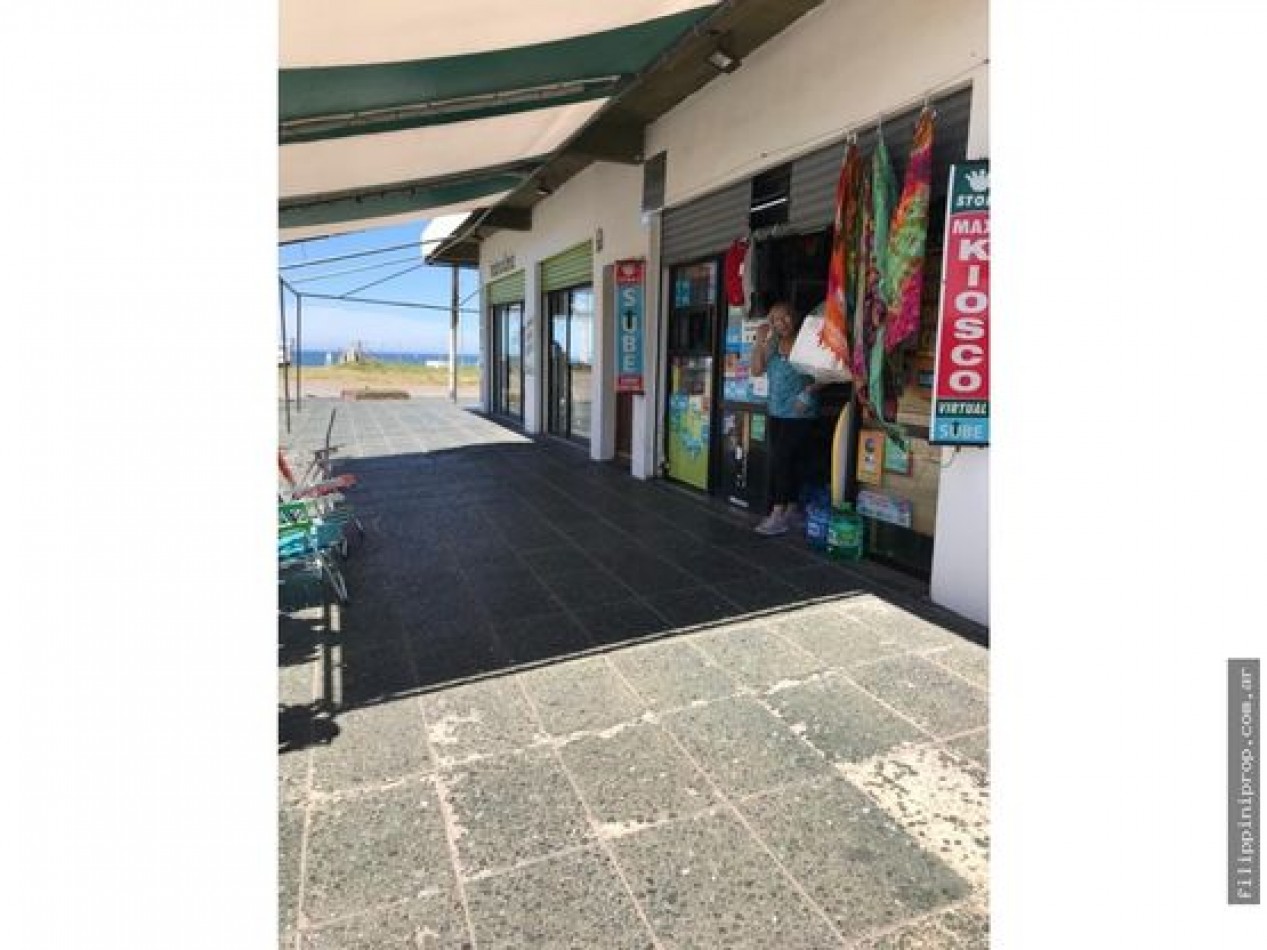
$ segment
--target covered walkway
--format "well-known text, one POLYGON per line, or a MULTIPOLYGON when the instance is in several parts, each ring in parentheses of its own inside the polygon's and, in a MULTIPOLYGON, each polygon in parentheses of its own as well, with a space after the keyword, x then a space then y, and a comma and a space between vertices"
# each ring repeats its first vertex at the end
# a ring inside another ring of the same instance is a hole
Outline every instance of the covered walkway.
POLYGON ((639 482, 567 445, 534 441, 440 400, 370 403, 308 400, 283 442, 297 458, 322 441, 332 408, 342 470, 360 476, 352 495, 368 533, 346 564, 352 604, 301 608, 280 619, 281 933, 284 947, 984 947, 988 841, 987 656, 980 629, 932 607, 879 572, 830 563, 793 539, 759 539, 744 520, 659 484, 639 482))

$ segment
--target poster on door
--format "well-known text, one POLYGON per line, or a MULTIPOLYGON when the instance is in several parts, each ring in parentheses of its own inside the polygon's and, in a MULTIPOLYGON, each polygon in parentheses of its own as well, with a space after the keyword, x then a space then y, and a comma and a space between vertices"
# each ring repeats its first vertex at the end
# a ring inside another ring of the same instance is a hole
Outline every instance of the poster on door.
POLYGON ((615 262, 616 300, 616 325, 617 367, 616 392, 642 393, 644 389, 643 364, 643 334, 645 301, 644 286, 645 261, 641 260, 624 260, 615 262))
POLYGON ((988 161, 973 161, 951 166, 946 223, 929 443, 934 445, 989 446, 989 332, 990 189, 988 161))

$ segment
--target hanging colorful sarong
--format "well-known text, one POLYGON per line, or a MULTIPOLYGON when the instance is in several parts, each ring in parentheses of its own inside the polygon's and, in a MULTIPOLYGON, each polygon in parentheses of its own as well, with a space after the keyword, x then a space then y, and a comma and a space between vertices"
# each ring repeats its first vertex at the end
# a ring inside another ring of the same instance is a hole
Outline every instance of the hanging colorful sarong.
POLYGON ((888 253, 896 190, 896 180, 885 141, 880 133, 872 157, 872 212, 874 228, 865 292, 867 304, 865 312, 866 351, 863 356, 867 363, 865 394, 862 400, 874 420, 889 436, 904 446, 908 443, 904 430, 893 421, 896 415, 896 393, 894 375, 886 370, 885 359, 889 313, 881 288, 881 281, 889 266, 888 253))
POLYGON ((901 196, 895 209, 880 277, 880 291, 887 311, 885 349, 889 353, 918 332, 920 317, 920 303, 929 214, 933 128, 933 111, 925 106, 917 123, 901 196))
POLYGON ((855 392, 861 396, 867 388, 867 316, 868 312, 867 277, 870 269, 874 235, 874 208, 871 196, 871 170, 865 166, 861 169, 858 193, 857 226, 858 239, 853 286, 854 293, 852 321, 849 343, 850 349, 850 367, 855 385, 855 392))
POLYGON ((890 220, 896 185, 887 149, 881 134, 872 155, 869 179, 869 200, 865 201, 862 225, 862 242, 865 267, 860 268, 863 278, 857 289, 860 305, 856 318, 853 357, 855 391, 877 417, 884 408, 871 402, 870 392, 874 387, 867 384, 882 378, 883 360, 875 361, 874 342, 880 329, 885 323, 885 308, 879 285, 886 255, 890 220))
POLYGON ((851 142, 847 147, 838 180, 836 195, 836 209, 828 276, 823 325, 818 342, 830 351, 845 365, 850 364, 850 351, 848 325, 851 301, 855 296, 855 262, 858 255, 859 195, 862 167, 862 161, 857 146, 851 142))

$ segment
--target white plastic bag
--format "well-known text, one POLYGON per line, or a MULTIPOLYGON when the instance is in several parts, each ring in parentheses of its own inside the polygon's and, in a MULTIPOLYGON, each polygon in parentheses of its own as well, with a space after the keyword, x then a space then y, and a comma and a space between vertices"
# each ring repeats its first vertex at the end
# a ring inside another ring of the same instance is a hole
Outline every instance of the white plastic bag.
POLYGON ((829 350, 822 346, 818 341, 824 322, 823 316, 812 314, 805 317, 793 347, 787 360, 800 371, 814 377, 816 382, 825 383, 848 382, 852 379, 849 369, 829 350))

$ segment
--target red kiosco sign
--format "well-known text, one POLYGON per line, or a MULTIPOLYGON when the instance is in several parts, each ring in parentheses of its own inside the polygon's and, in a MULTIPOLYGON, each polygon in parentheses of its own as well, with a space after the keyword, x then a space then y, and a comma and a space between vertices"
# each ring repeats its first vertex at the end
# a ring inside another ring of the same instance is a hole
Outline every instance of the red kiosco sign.
POLYGON ((930 444, 982 446, 989 445, 989 194, 989 165, 987 160, 954 165, 951 169, 946 225, 930 436, 930 444))

